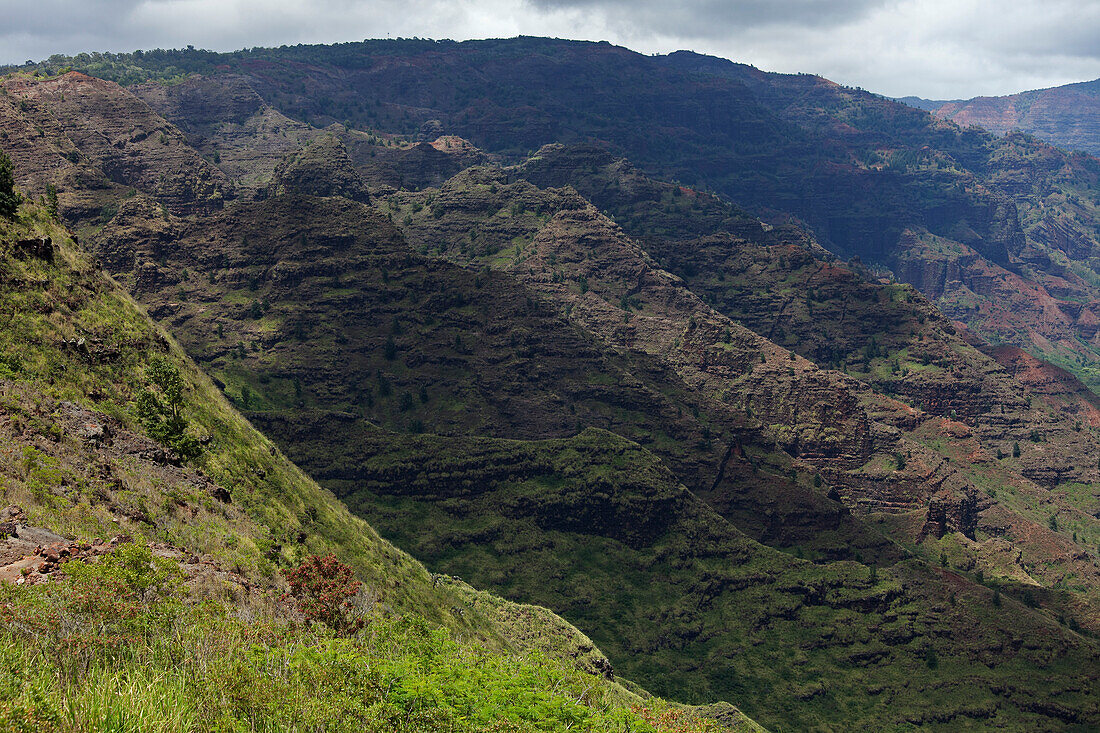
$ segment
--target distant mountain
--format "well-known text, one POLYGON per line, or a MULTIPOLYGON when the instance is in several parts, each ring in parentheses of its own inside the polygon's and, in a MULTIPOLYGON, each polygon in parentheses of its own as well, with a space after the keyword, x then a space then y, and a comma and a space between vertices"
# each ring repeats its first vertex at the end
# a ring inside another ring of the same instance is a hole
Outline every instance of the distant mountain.
MULTIPOLYGON (((987 340, 1020 346, 1073 372, 1091 387, 1100 387, 1100 163, 1091 157, 1069 155, 1024 134, 998 137, 980 130, 945 124, 928 113, 809 74, 771 74, 723 59, 682 52, 652 58, 606 44, 522 38, 466 42, 402 40, 266 49, 219 54, 193 50, 60 58, 39 65, 39 74, 72 68, 129 86, 135 96, 175 124, 164 133, 131 140, 128 121, 115 132, 130 150, 143 149, 166 165, 162 178, 150 181, 151 165, 110 146, 100 150, 110 182, 100 188, 62 184, 62 206, 97 214, 113 185, 154 190, 172 207, 193 191, 206 206, 270 180, 270 172, 314 130, 337 124, 359 131, 427 141, 443 133, 463 138, 485 153, 515 163, 547 143, 596 143, 650 175, 721 195, 772 223, 793 220, 810 229, 817 242, 843 259, 855 257, 919 288, 949 316, 987 340), (184 160, 188 152, 173 144, 180 131, 207 162, 217 153, 221 164, 184 160)), ((39 86, 17 77, 6 85, 20 104, 57 104, 81 126, 76 97, 62 92, 71 80, 39 86)), ((393 178, 397 158, 371 174, 395 187, 436 185, 405 164, 409 178, 393 178)), ((441 151, 389 149, 378 156, 420 156, 422 169, 441 151)), ((74 171, 60 149, 48 151, 49 170, 74 171)), ((45 143, 32 126, 12 155, 45 143)), ((97 140, 85 129, 73 143, 92 151, 97 140)), ((160 124, 134 109, 141 130, 160 124)), ((350 143, 352 157, 377 147, 350 143)), ((44 129, 53 124, 48 113, 35 123, 44 129)), ((0 98, 0 121, 9 114, 0 98)))
POLYGON ((930 112, 935 112, 946 104, 960 101, 962 100, 932 100, 914 96, 908 96, 895 99, 897 101, 912 107, 930 112))
POLYGON ((1065 149, 1100 155, 1100 79, 997 97, 977 97, 967 100, 938 101, 906 96, 899 101, 964 125, 977 125, 999 134, 1017 130, 1032 134, 1065 149))

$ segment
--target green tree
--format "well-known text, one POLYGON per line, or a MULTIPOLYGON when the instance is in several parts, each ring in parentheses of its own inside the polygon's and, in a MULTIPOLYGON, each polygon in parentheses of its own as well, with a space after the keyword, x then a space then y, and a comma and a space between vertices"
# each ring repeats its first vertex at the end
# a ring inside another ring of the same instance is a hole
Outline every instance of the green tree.
POLYGON ((60 220, 59 211, 58 192, 56 186, 51 183, 46 186, 46 205, 47 211, 55 221, 60 220))
POLYGON ((176 365, 165 357, 157 356, 152 359, 145 373, 148 383, 138 394, 135 401, 138 416, 150 437, 171 448, 184 457, 196 455, 201 449, 197 440, 192 436, 186 434, 188 423, 183 414, 185 384, 176 365))
POLYGON ((0 216, 13 219, 23 198, 14 190, 14 167, 10 158, 6 153, 0 151, 0 216))

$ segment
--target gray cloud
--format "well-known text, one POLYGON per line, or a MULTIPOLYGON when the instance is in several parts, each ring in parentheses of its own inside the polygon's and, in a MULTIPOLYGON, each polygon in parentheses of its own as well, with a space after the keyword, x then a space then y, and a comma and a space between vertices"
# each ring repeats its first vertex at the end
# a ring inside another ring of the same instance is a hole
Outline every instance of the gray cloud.
POLYGON ((888 94, 949 98, 1005 93, 1100 77, 1100 3, 1090 0, 721 0, 427 0, 39 0, 0 0, 5 25, 0 28, 0 63, 15 63, 61 53, 186 46, 226 50, 255 46, 357 40, 390 36, 470 39, 524 34, 611 41, 645 53, 664 53, 680 49, 709 53, 775 71, 817 73, 840 82, 888 94))
POLYGON ((627 27, 638 33, 658 30, 662 33, 697 38, 721 38, 750 29, 765 31, 796 27, 822 30, 863 17, 874 9, 889 4, 887 0, 735 0, 690 0, 685 2, 671 3, 660 0, 529 0, 532 7, 544 11, 571 9, 605 14, 611 24, 627 27))

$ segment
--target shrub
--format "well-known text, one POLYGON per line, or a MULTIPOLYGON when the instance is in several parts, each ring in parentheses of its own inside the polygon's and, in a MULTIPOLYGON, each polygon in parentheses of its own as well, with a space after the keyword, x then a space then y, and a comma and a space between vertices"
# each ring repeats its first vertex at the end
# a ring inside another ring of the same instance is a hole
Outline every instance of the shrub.
MULTIPOLYGON (((136 542, 123 545, 102 557, 98 563, 70 562, 65 565, 65 573, 77 589, 100 592, 105 588, 110 588, 110 596, 116 600, 125 598, 142 599, 149 593, 161 595, 170 594, 175 585, 182 576, 178 563, 154 555, 148 546, 136 542)), ((73 593, 71 598, 81 598, 81 593, 73 593)))
POLYGON ((713 720, 698 717, 688 710, 675 708, 668 704, 659 701, 649 702, 646 706, 636 705, 631 710, 653 728, 660 731, 668 731, 672 733, 716 733, 723 729, 713 720))
POLYGON ((356 611, 352 598, 358 593, 361 583, 354 578, 351 568, 340 562, 331 553, 324 557, 310 556, 298 568, 283 572, 291 589, 281 597, 285 600, 293 600, 307 621, 324 623, 339 635, 351 636, 364 627, 365 621, 356 611))

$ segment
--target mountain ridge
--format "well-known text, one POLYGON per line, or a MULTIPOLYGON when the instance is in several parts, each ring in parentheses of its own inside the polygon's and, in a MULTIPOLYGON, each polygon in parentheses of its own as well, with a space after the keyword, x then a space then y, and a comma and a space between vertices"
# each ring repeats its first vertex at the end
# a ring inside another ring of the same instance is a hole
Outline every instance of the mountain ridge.
POLYGON ((1067 150, 1079 150, 1094 156, 1100 155, 1100 130, 1094 121, 1100 98, 1100 79, 1096 79, 996 96, 981 96, 965 99, 935 101, 911 97, 901 98, 903 102, 964 125, 978 125, 998 134, 1004 134, 1016 130, 1032 134, 1067 150))

